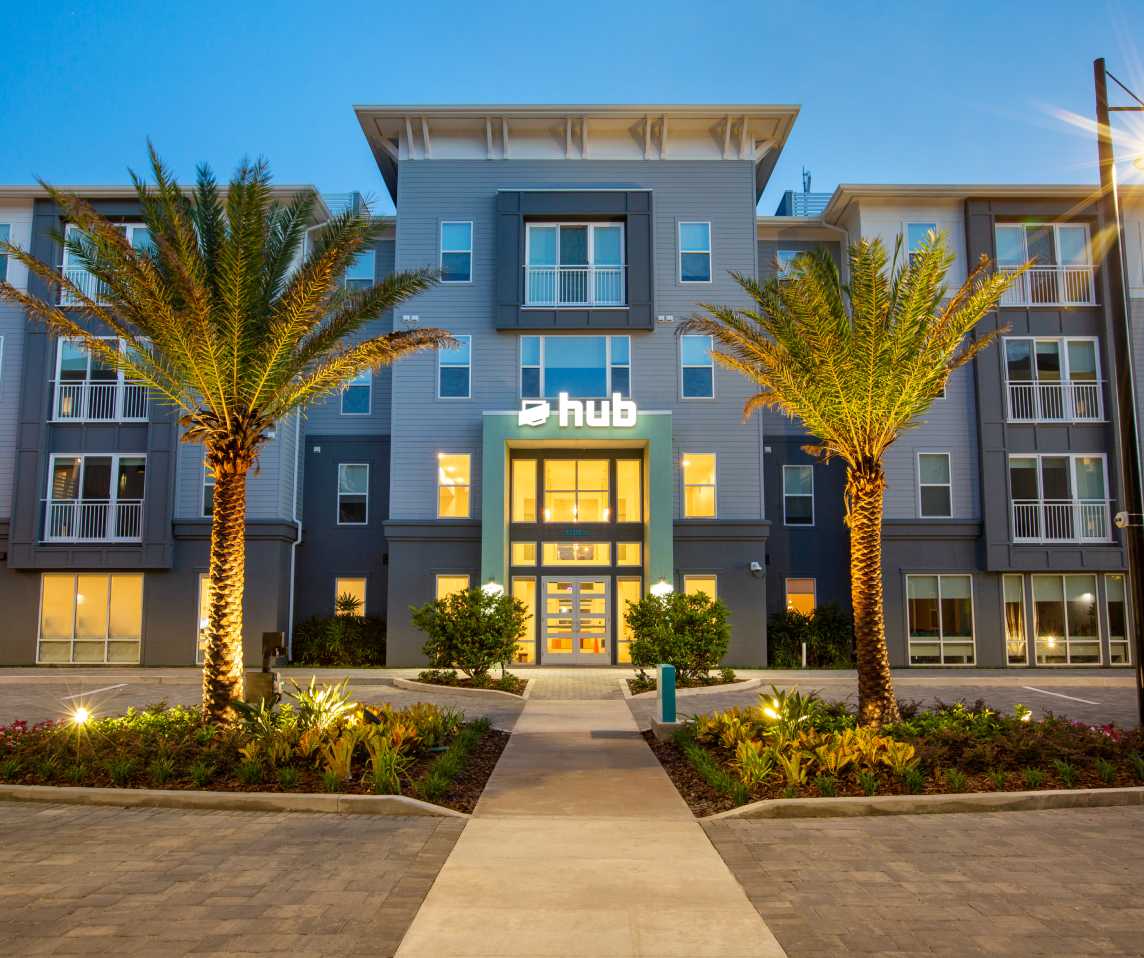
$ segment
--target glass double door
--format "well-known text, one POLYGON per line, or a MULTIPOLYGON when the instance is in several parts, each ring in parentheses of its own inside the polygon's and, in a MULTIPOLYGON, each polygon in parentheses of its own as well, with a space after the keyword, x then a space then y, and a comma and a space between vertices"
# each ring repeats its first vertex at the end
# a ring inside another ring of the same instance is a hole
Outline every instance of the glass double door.
POLYGON ((546 664, 609 664, 611 660, 611 577, 583 576, 544 576, 541 585, 541 663, 546 664))

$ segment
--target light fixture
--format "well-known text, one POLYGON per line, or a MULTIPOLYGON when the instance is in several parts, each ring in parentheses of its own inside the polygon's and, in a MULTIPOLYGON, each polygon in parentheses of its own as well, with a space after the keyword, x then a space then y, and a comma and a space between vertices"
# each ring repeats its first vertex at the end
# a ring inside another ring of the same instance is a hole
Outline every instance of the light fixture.
POLYGON ((90 711, 85 706, 78 706, 72 711, 70 718, 74 725, 81 726, 87 723, 91 717, 90 711))
POLYGON ((482 586, 482 591, 486 594, 492 596, 498 596, 504 593, 504 587, 491 578, 489 581, 482 586))
POLYGON ((662 577, 658 582, 651 586, 650 592, 653 596, 662 598, 672 593, 674 587, 662 577))

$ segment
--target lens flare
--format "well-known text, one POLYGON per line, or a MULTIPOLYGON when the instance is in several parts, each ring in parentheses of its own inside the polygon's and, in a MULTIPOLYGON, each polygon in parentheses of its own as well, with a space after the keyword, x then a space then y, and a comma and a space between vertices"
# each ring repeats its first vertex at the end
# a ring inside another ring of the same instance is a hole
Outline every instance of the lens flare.
POLYGON ((81 726, 87 723, 91 717, 90 711, 85 706, 77 706, 72 712, 70 717, 73 724, 81 726))

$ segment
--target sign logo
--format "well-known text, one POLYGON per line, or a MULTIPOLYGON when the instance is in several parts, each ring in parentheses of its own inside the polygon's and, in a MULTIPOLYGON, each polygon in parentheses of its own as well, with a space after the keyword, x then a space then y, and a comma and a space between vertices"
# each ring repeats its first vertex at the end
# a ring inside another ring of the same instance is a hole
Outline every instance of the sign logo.
MULTIPOLYGON (((634 401, 623 399, 620 393, 613 393, 610 400, 572 400, 567 393, 559 393, 557 401, 557 414, 560 427, 606 427, 627 428, 634 427, 637 422, 638 410, 634 401)), ((552 414, 552 404, 547 400, 523 400, 518 415, 518 426, 538 427, 547 423, 552 414)))

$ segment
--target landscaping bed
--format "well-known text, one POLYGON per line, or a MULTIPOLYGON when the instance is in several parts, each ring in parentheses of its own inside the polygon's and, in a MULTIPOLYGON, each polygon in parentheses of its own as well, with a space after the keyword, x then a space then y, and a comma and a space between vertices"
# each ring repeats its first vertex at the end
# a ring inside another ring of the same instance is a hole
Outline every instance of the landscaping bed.
MULTIPOLYGON (((677 674, 676 687, 680 689, 700 688, 734 684, 747 681, 736 676, 732 669, 725 668, 720 670, 718 674, 710 674, 694 676, 681 676, 677 674)), ((647 673, 641 673, 634 677, 627 679, 628 687, 632 695, 656 691, 658 685, 657 678, 647 673)))
POLYGON ((857 727, 855 715, 842 704, 826 703, 812 695, 774 690, 760 697, 759 705, 697 716, 669 742, 659 742, 648 732, 645 738, 695 815, 704 816, 763 799, 944 794, 1138 786, 1144 784, 1144 732, 1108 726, 1094 727, 1053 716, 1037 721, 1020 705, 1012 716, 996 713, 981 702, 938 706, 930 711, 902 702, 902 721, 876 731, 857 727))
POLYGON ((472 677, 458 674, 456 670, 432 669, 420 672, 417 678, 418 682, 452 688, 501 691, 516 695, 523 696, 528 684, 527 680, 507 672, 496 678, 488 673, 472 677))
POLYGON ((197 710, 160 704, 112 718, 87 718, 80 710, 66 721, 0 726, 0 782, 7 784, 297 793, 400 794, 468 813, 474 807, 508 739, 508 733, 493 729, 485 719, 467 723, 460 712, 421 702, 403 709, 359 705, 348 700, 345 684, 317 688, 311 683, 309 689, 297 689, 294 702, 279 706, 242 707, 241 721, 228 725, 211 725, 197 710))

